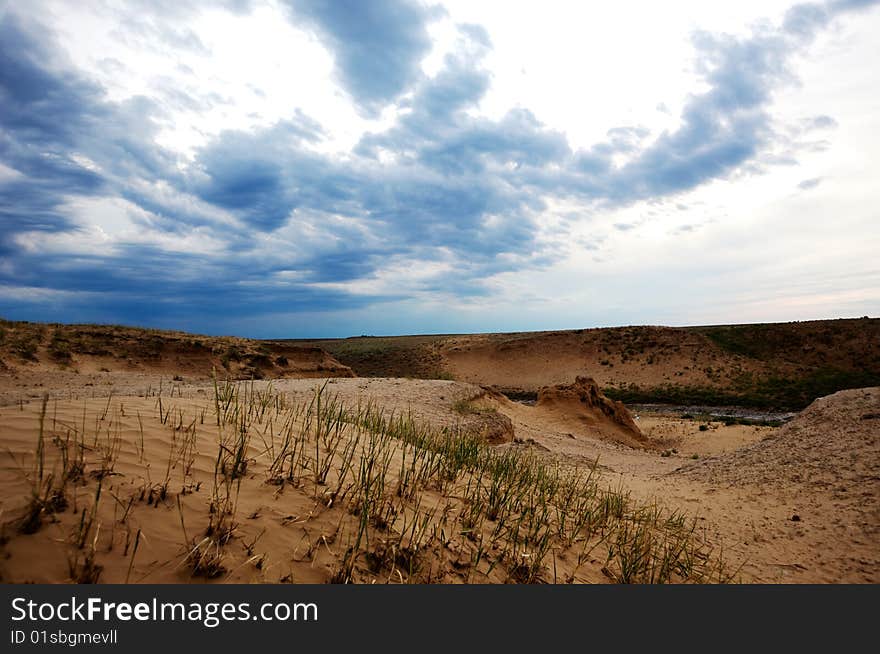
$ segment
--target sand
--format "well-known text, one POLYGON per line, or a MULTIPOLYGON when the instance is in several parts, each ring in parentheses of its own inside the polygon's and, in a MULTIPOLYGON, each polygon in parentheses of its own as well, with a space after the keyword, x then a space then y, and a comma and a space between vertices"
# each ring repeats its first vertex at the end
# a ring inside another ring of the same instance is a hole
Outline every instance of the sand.
MULTIPOLYGON (((192 553, 202 554, 212 521, 219 440, 235 437, 234 424, 218 427, 214 383, 192 365, 179 372, 173 359, 132 370, 59 369, 40 359, 0 373, 0 580, 13 583, 78 581, 171 583, 264 582, 324 583, 336 579, 357 531, 358 517, 349 503, 333 499, 334 472, 321 484, 306 475, 294 482, 272 479, 270 443, 277 443, 279 422, 253 421, 246 471, 236 479, 234 525, 215 570, 194 570, 192 553), (45 478, 65 470, 61 455, 82 452, 83 475, 67 482, 64 503, 40 514, 37 529, 22 529, 38 474, 35 454, 42 424, 45 478)), ((820 399, 783 427, 732 425, 643 412, 632 416, 599 395, 583 402, 586 380, 547 390, 535 407, 515 402, 482 385, 458 381, 344 377, 238 382, 239 393, 306 406, 317 388, 347 407, 380 406, 387 416, 406 416, 433 429, 476 435, 498 453, 517 452, 598 477, 603 488, 617 489, 643 505, 655 504, 694 518, 699 537, 714 557, 722 555, 733 580, 749 583, 880 583, 880 388, 845 391, 820 399)), ((370 524, 370 547, 379 552, 427 514, 442 543, 422 551, 418 573, 407 569, 402 549, 381 564, 361 556, 350 580, 366 583, 413 581, 447 583, 518 581, 524 573, 496 551, 471 566, 474 545, 459 519, 466 508, 460 486, 431 482, 387 526, 370 524)), ((558 547, 530 581, 604 583, 620 576, 598 549, 584 560, 572 548, 558 547)), ((391 477, 397 481, 409 455, 399 448, 389 452, 391 477)), ((349 442, 352 427, 342 427, 341 443, 349 442)), ((366 446, 362 438, 352 451, 358 456, 366 446)))

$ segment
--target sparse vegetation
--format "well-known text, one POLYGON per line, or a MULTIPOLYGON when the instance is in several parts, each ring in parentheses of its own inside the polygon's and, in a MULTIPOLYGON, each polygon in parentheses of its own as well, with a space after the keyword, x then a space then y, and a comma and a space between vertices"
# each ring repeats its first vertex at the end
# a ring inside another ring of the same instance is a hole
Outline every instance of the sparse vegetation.
POLYGON ((429 336, 411 336, 389 337, 361 336, 349 338, 312 341, 290 341, 291 343, 316 346, 325 349, 345 365, 350 366, 359 376, 388 377, 405 377, 419 379, 436 379, 453 380, 454 376, 445 366, 438 347, 449 335, 431 335, 429 336))
POLYGON ((54 360, 62 364, 66 364, 70 363, 72 357, 71 352, 70 342, 56 331, 53 335, 52 339, 49 344, 48 349, 49 356, 54 360))
MULTIPOLYGON (((213 367, 223 368, 230 378, 243 380, 279 377, 294 373, 315 375, 334 372, 340 376, 350 376, 351 372, 318 348, 229 337, 200 337, 186 333, 108 325, 68 325, 5 321, 0 318, 0 358, 11 363, 13 368, 41 361, 75 372, 83 365, 93 365, 103 372, 140 368, 148 370, 162 367, 170 361, 179 368, 174 380, 182 381, 185 372, 207 380, 213 367)), ((5 363, 0 365, 0 371, 11 366, 5 363)))
POLYGON ((735 380, 730 388, 724 389, 708 386, 698 386, 669 383, 651 387, 643 387, 636 384, 629 384, 621 387, 607 386, 603 390, 610 398, 629 403, 660 403, 713 406, 737 406, 797 411, 802 409, 815 399, 845 389, 880 385, 880 372, 856 372, 824 368, 796 378, 777 376, 758 378, 744 376, 735 380))
POLYGON ((453 411, 464 416, 475 415, 496 414, 497 410, 492 407, 481 406, 476 402, 476 398, 470 397, 472 398, 461 398, 455 401, 452 406, 453 411))
MULTIPOLYGON (((604 575, 618 583, 728 581, 733 574, 695 529, 695 522, 679 513, 634 501, 624 489, 604 487, 592 467, 566 466, 523 449, 496 450, 473 433, 454 427, 439 429, 421 424, 410 415, 389 413, 369 402, 347 407, 322 384, 306 402, 294 403, 268 385, 215 381, 212 418, 175 404, 161 392, 135 410, 110 396, 91 419, 84 411, 81 424, 47 423, 48 398, 43 403, 33 473, 34 489, 30 514, 48 515, 52 489, 65 497, 70 484, 89 485, 92 500, 73 512, 67 567, 72 581, 97 582, 107 571, 105 560, 120 528, 125 533, 117 574, 128 581, 141 578, 135 556, 142 541, 150 537, 139 524, 131 525, 134 506, 141 502, 167 512, 180 526, 181 546, 175 568, 179 574, 214 579, 229 575, 245 564, 264 571, 268 558, 259 548, 261 534, 246 540, 241 532, 240 500, 243 487, 264 484, 266 497, 288 492, 312 501, 308 517, 292 518, 302 524, 303 542, 294 549, 294 560, 314 561, 319 548, 329 556, 328 582, 432 582, 451 574, 466 582, 486 581, 526 583, 581 580, 580 569, 601 568, 604 575), (149 420, 161 426, 168 442, 161 481, 151 482, 151 466, 144 452, 143 424, 149 420), (120 451, 130 447, 143 469, 141 487, 113 483, 120 451), (208 480, 199 479, 193 464, 198 452, 212 448, 214 464, 208 480), (556 563, 563 556, 570 562, 565 580, 556 578, 556 563), (123 420, 136 420, 131 443, 124 437, 123 420), (56 443, 59 456, 49 462, 44 444, 56 443), (246 557, 243 562, 230 553, 235 542, 240 542, 246 557), (313 535, 308 525, 329 523, 336 526, 313 535), (52 466, 60 468, 55 484, 45 472, 52 466), (177 470, 181 484, 171 485, 177 470), (85 438, 89 423, 95 432, 85 438)), ((475 410, 463 401, 461 411, 475 410)))

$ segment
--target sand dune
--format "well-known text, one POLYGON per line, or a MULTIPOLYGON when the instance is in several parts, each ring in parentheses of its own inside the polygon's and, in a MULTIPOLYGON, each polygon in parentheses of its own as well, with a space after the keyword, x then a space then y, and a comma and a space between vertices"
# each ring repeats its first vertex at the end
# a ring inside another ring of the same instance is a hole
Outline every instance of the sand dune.
POLYGON ((755 442, 730 453, 714 456, 685 466, 671 474, 666 488, 685 488, 690 481, 696 482, 692 497, 700 497, 701 506, 741 539, 743 553, 748 553, 750 570, 760 579, 768 581, 880 582, 880 423, 880 387, 843 391, 818 399, 792 421, 755 442))
POLYGON ((862 494, 875 502, 880 495, 880 387, 843 391, 818 399, 794 419, 763 439, 729 454, 709 458, 684 468, 678 474, 712 484, 736 486, 797 484, 801 486, 862 494))
POLYGON ((200 337, 165 333, 157 359, 144 358, 131 333, 63 332, 76 345, 67 364, 48 359, 57 327, 36 325, 4 339, 4 357, 15 360, 0 376, 0 579, 7 582, 432 582, 447 583, 668 581, 821 582, 880 582, 880 512, 878 508, 880 388, 855 389, 820 399, 782 428, 662 414, 635 414, 605 396, 597 383, 582 377, 539 389, 534 405, 517 402, 489 387, 459 381, 354 377, 324 353, 282 343, 291 357, 264 372, 286 379, 235 381, 262 353, 260 343, 217 342, 211 348, 239 347, 243 360, 214 361, 219 350, 195 363, 182 354, 206 352, 191 343, 200 337), (21 359, 21 338, 40 333, 34 361, 21 359), (320 373, 325 379, 295 379, 320 373), (107 370, 90 371, 98 360, 107 370))

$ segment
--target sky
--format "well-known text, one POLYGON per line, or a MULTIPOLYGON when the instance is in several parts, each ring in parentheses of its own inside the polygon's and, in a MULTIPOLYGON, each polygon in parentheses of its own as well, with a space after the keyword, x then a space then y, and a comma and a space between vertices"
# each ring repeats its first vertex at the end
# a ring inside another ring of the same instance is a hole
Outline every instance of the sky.
POLYGON ((19 320, 124 324, 263 338, 543 330, 638 324, 691 325, 880 316, 880 16, 879 3, 854 0, 800 3, 771 0, 718 3, 684 0, 601 3, 373 0, 128 0, 0 2, 0 317, 19 320))

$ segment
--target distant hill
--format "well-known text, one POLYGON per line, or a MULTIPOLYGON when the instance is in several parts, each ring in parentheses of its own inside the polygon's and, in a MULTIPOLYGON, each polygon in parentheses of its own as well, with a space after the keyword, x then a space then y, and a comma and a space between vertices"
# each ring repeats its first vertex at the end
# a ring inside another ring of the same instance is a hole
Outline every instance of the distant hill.
POLYGON ((254 379, 285 377, 351 377, 354 373, 318 346, 271 343, 242 338, 201 336, 181 332, 118 326, 49 324, 0 320, 0 374, 22 370, 33 371, 70 370, 80 372, 117 371, 146 371, 208 378, 215 369, 219 378, 254 379))
POLYGON ((540 387, 573 382, 577 376, 592 376, 610 397, 629 402, 666 402, 680 404, 732 405, 799 410, 818 397, 845 389, 880 385, 880 319, 864 318, 764 324, 682 327, 639 326, 558 331, 464 335, 372 337, 301 341, 281 341, 324 348, 360 376, 378 376, 456 379, 494 387, 513 397, 535 398, 540 387))
POLYGON ((429 335, 310 340, 285 339, 267 340, 202 336, 180 332, 107 325, 63 325, 0 320, 0 374, 21 370, 116 371, 139 371, 207 377, 215 370, 223 377, 242 379, 347 376, 455 379, 495 388, 515 399, 535 399, 541 387, 573 383, 578 376, 593 377, 609 397, 627 402, 663 402, 686 405, 737 405, 788 410, 801 410, 816 398, 846 389, 880 385, 880 319, 867 318, 765 324, 685 327, 638 326, 539 332, 429 335))

